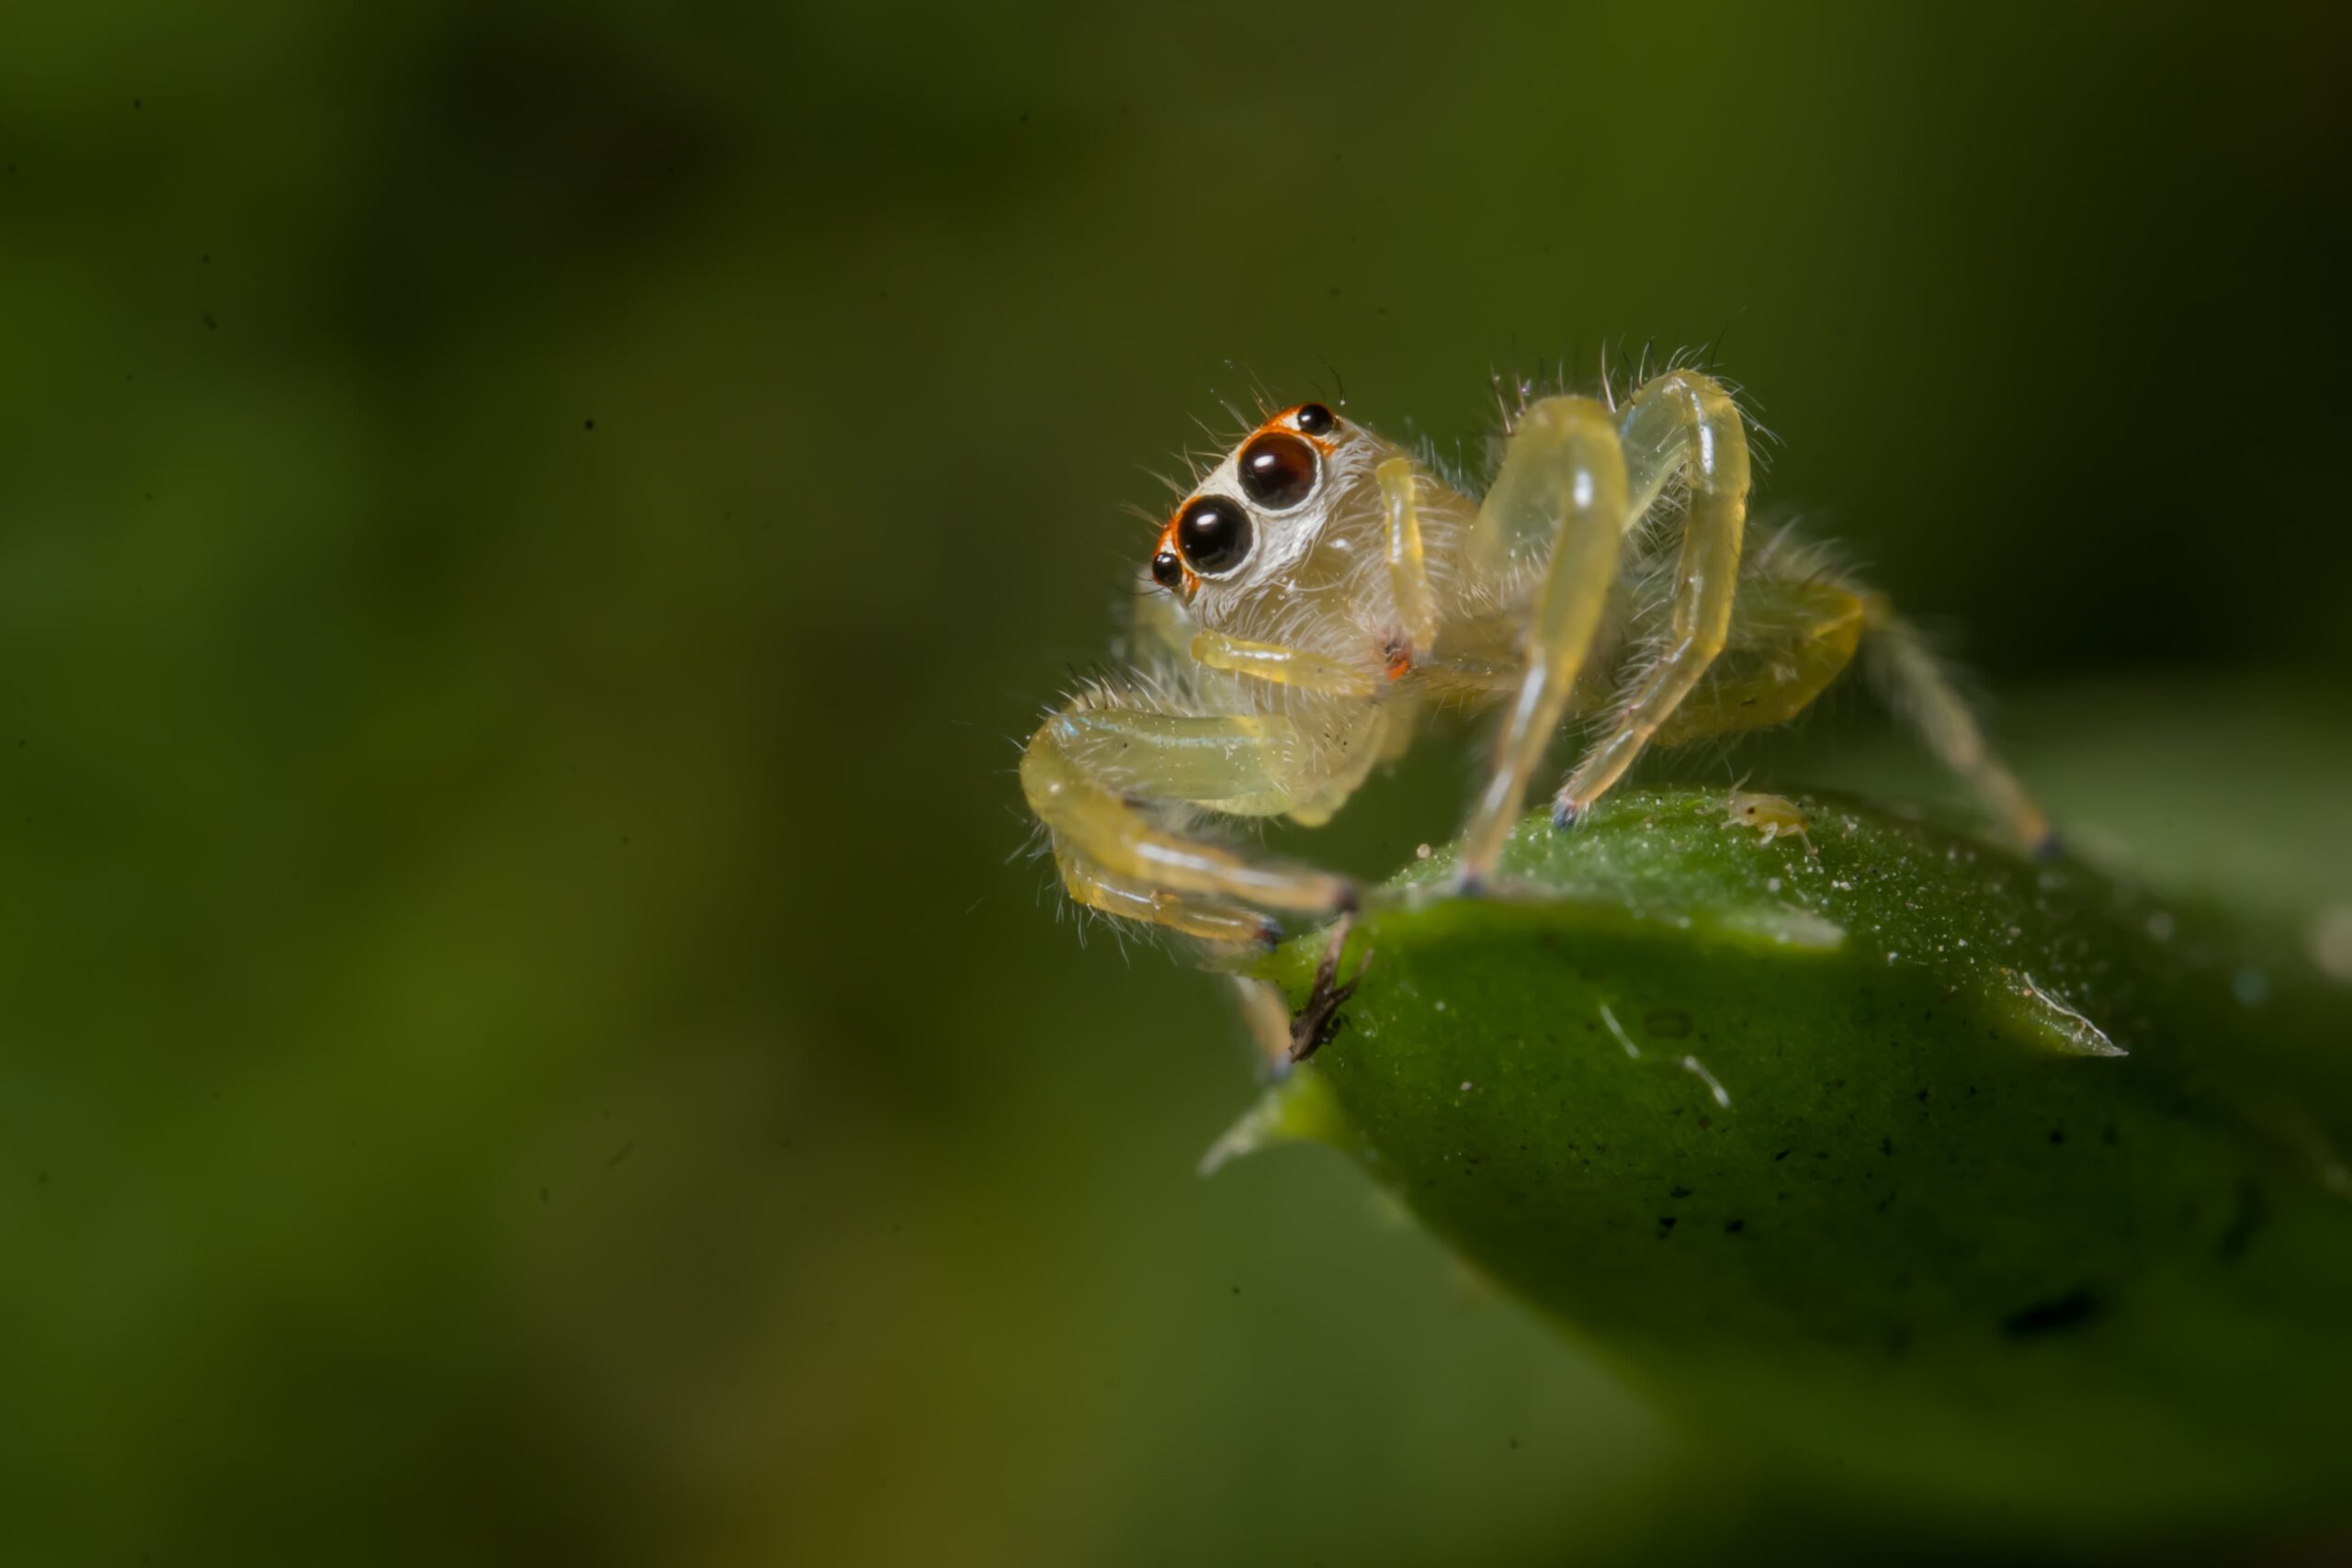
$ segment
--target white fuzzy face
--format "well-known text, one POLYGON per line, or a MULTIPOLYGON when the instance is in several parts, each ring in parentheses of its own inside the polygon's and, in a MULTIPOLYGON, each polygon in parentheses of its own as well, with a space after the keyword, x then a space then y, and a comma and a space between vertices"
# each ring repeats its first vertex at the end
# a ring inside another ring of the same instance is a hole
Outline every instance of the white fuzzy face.
POLYGON ((1218 464, 1177 509, 1159 536, 1150 572, 1159 586, 1176 594, 1199 622, 1214 626, 1223 618, 1219 611, 1285 581, 1325 530, 1336 509, 1362 491, 1362 481, 1376 460, 1375 444, 1367 433, 1347 423, 1323 405, 1311 403, 1283 411, 1258 427, 1218 464))

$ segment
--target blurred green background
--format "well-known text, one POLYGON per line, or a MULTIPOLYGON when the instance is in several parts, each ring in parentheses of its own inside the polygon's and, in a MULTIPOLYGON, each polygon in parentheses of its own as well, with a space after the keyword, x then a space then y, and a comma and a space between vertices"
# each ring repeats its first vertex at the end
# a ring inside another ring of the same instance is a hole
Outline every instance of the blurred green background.
MULTIPOLYGON (((148 4, 21 5, 0 26, 0 1562, 1040 1563, 1706 1559, 1805 1530, 1863 1531, 1668 1432, 1608 1377, 1382 1214, 1336 1158, 1278 1153, 1200 1182, 1193 1161, 1249 1096, 1247 1054, 1217 987, 1154 951, 1075 931, 1025 845, 1012 762, 1039 708, 1100 655, 1163 493, 1147 474, 1257 383, 1476 453, 1504 374, 1707 344, 1780 437, 1764 498, 1808 507, 1915 610, 1959 627, 2015 752, 2082 837, 2159 872, 2295 908, 2352 898, 2346 364, 2346 24, 2323 6, 1146 8, 487 4, 148 4)), ((1465 764, 1439 753, 1372 793, 1316 852, 1374 869, 1453 830, 1465 764)), ((1928 776, 1858 711, 1788 753, 1798 777, 1923 789, 1928 776)))

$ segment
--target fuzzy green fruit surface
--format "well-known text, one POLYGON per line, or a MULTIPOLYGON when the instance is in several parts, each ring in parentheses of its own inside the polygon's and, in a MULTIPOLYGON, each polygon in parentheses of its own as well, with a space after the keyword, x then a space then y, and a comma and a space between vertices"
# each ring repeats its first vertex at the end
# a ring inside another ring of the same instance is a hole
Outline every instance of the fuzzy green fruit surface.
MULTIPOLYGON (((1625 793, 1567 834, 1532 818, 1512 841, 1496 897, 1442 897, 1447 855, 1412 866, 1355 929, 1342 976, 1372 956, 1335 1039, 1275 1090, 1254 1125, 1338 1144, 1465 1259, 1559 1323, 1693 1427, 1780 1456, 1821 1481, 1872 1497, 2092 1525, 2278 1517, 2339 1506, 2352 1477, 2352 987, 2324 974, 2292 933, 2132 887, 2075 861, 2035 865, 1969 838, 1843 802, 1803 798, 1811 844, 1728 824, 1721 793, 1625 793)), ((1273 955, 1265 971, 1301 1006, 1323 938, 1306 935, 1273 955)))

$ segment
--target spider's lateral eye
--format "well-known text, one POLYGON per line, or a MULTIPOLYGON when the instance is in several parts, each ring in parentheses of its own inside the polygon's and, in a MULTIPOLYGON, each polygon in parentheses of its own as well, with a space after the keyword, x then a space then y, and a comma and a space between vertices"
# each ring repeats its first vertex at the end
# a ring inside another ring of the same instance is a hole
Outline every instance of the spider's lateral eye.
POLYGON ((1162 587, 1173 589, 1181 583, 1183 573, 1182 560, 1175 551, 1163 549, 1155 554, 1151 562, 1151 574, 1156 582, 1162 587))
POLYGON ((1253 439, 1241 450, 1238 464, 1241 487, 1251 502, 1270 510, 1285 510, 1303 502, 1314 489, 1317 474, 1317 457, 1306 442, 1283 433, 1269 433, 1253 439))
POLYGON ((1250 551, 1254 533, 1247 511, 1238 502, 1218 495, 1203 495, 1189 502, 1179 518, 1175 536, 1185 564, 1203 576, 1221 575, 1238 566, 1250 551))
POLYGON ((1329 434, 1336 426, 1336 417, 1327 406, 1317 403, 1310 403, 1298 408, 1295 417, 1297 427, 1306 434, 1317 436, 1329 434))

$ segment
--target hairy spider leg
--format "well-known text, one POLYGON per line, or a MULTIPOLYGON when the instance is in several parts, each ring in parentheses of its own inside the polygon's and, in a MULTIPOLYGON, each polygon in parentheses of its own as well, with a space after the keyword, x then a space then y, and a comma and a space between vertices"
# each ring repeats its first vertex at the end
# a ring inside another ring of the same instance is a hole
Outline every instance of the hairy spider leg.
POLYGON ((2057 840, 2045 812, 1988 746, 1972 706, 1960 693, 1927 639, 1897 615, 1883 595, 1862 594, 1868 637, 1865 642, 1888 702, 1943 764, 1964 780, 2001 821, 2016 843, 2037 857, 2056 852, 2057 840))
POLYGON ((1750 464, 1745 431, 1736 403, 1720 385, 1708 377, 1686 369, 1661 376, 1637 391, 1622 412, 1621 437, 1634 519, 1645 513, 1678 472, 1686 476, 1690 497, 1670 602, 1668 640, 1662 654, 1624 694, 1615 723, 1595 742, 1559 790, 1554 807, 1555 824, 1566 827, 1612 786, 1691 691, 1725 645, 1739 582, 1739 566, 1750 482, 1750 464))
POLYGON ((1148 892, 1133 881, 1115 878, 1074 852, 1057 851, 1057 869, 1064 889, 1074 901, 1114 916, 1153 925, 1212 942, 1271 946, 1282 940, 1282 928, 1271 919, 1236 905, 1160 890, 1148 892))
POLYGON ((1419 517, 1419 480, 1409 458, 1395 457, 1382 462, 1374 472, 1385 506, 1385 552, 1392 599, 1396 610, 1404 646, 1401 660, 1391 662, 1390 674, 1400 675, 1410 667, 1415 654, 1426 656, 1434 650, 1439 626, 1437 607, 1428 578, 1419 517))
POLYGON ((1783 723, 1813 703, 1860 651, 1866 653, 1890 705, 1913 728, 1938 761, 1969 785, 2019 848, 2046 854, 2054 843, 2048 816, 1988 746, 1977 718, 1927 642, 1881 594, 1818 572, 1776 576, 1769 564, 1743 586, 1728 645, 1704 680, 1659 728, 1651 743, 1665 746, 1783 723))
POLYGON ((1628 522, 1628 473, 1615 425, 1607 406, 1588 397, 1548 398, 1531 406, 1514 426, 1500 469, 1480 506, 1470 540, 1474 565, 1491 575, 1508 570, 1513 544, 1551 531, 1555 541, 1521 641, 1526 661, 1498 740, 1492 771, 1465 831, 1459 874, 1463 887, 1476 888, 1488 877, 1520 812, 1526 792, 1560 723, 1604 617, 1628 522))
POLYGON ((1190 657, 1204 667, 1325 694, 1355 697, 1374 696, 1381 691, 1378 675, 1322 654, 1276 644, 1236 638, 1218 632, 1204 631, 1195 634, 1189 646, 1190 657))
POLYGON ((1667 748, 1705 738, 1783 724, 1811 705, 1850 664, 1863 636, 1867 615, 1862 596, 1840 582, 1817 576, 1784 577, 1751 574, 1740 594, 1726 645, 1702 682, 1659 728, 1650 743, 1667 748))
POLYGON ((1020 772, 1027 804, 1050 833, 1067 887, 1081 903, 1217 940, 1234 940, 1245 920, 1252 936, 1265 935, 1265 922, 1250 919, 1250 909, 1318 916, 1351 908, 1357 900, 1354 884, 1330 873, 1253 859, 1163 827, 1146 808, 1153 805, 1198 806, 1247 816, 1328 810, 1323 796, 1344 784, 1323 761, 1332 750, 1316 746, 1295 719, 1282 715, 1198 715, 1073 705, 1044 722, 1023 752, 1020 772))

